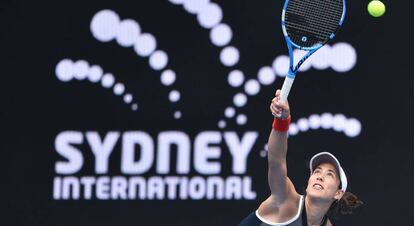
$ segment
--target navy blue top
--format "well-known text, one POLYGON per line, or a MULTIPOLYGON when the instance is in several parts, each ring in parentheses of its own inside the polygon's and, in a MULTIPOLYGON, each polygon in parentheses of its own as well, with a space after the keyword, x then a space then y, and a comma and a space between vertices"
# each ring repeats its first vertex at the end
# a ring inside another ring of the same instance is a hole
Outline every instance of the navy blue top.
MULTIPOLYGON (((301 196, 301 199, 299 204, 298 213, 290 220, 282 223, 270 222, 266 220, 261 217, 260 216, 257 211, 251 213, 244 219, 240 222, 238 226, 307 226, 306 208, 304 208, 304 204, 305 200, 304 196, 301 196)), ((322 226, 326 226, 327 224, 327 217, 325 216, 323 220, 322 226)))

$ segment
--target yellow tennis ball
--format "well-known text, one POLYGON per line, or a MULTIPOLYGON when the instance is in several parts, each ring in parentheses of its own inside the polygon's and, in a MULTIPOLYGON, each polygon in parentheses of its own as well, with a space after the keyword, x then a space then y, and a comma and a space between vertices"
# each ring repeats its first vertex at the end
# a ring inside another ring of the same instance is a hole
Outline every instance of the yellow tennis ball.
POLYGON ((367 9, 368 9, 369 14, 374 17, 379 17, 383 15, 385 13, 386 9, 385 5, 380 1, 378 0, 372 0, 368 5, 367 9))

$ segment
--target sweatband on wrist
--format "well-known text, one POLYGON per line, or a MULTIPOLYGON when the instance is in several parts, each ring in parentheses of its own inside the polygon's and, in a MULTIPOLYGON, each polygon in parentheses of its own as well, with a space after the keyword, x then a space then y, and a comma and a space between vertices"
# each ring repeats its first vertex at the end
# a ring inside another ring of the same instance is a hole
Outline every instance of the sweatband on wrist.
POLYGON ((291 121, 291 117, 289 116, 288 118, 284 119, 282 119, 275 117, 273 121, 272 128, 277 131, 282 132, 287 132, 289 130, 289 126, 291 121))

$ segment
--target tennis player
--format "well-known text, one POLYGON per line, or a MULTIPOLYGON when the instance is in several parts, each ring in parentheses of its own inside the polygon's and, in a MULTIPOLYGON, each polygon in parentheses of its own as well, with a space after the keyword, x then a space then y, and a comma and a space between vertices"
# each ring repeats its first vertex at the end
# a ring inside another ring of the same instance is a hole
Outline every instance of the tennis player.
POLYGON ((310 175, 307 185, 305 195, 302 195, 297 192, 292 182, 287 175, 286 155, 287 153, 287 139, 289 126, 291 118, 289 104, 280 102, 280 90, 276 90, 276 94, 271 103, 270 108, 273 115, 280 115, 280 117, 275 117, 273 123, 268 143, 268 181, 271 193, 269 197, 261 203, 258 209, 246 217, 238 226, 261 226, 276 225, 280 226, 284 225, 297 226, 307 225, 309 226, 332 225, 330 218, 340 214, 351 214, 352 210, 361 205, 363 203, 355 195, 347 191, 347 177, 337 158, 329 152, 322 152, 317 154, 312 157, 309 163, 310 169, 310 175))

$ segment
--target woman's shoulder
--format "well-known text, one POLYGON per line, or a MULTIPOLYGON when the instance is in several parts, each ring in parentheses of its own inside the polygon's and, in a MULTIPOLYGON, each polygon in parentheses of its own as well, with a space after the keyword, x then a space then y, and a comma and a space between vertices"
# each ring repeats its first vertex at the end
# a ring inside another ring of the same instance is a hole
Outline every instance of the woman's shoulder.
POLYGON ((293 218, 300 213, 303 207, 303 203, 304 195, 293 196, 288 198, 282 202, 275 202, 272 196, 270 196, 264 201, 261 204, 257 210, 257 215, 266 220, 273 222, 283 222, 293 218))

